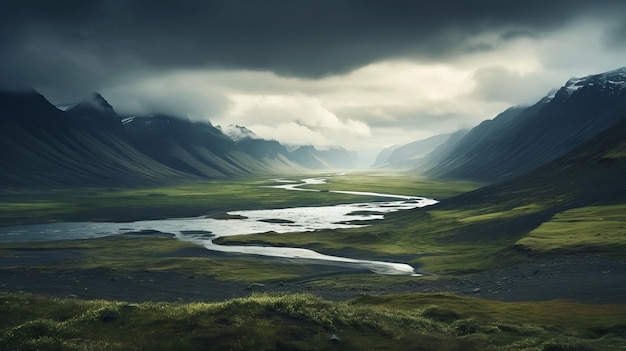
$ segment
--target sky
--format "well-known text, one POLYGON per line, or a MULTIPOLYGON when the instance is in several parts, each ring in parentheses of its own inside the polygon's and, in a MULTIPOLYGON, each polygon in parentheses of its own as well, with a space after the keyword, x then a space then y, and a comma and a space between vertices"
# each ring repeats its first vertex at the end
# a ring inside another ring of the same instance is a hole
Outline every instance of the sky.
POLYGON ((474 126, 511 106, 532 104, 573 77, 594 74, 626 66, 626 0, 537 0, 515 1, 481 0, 274 0, 173 0, 2 0, 0 4, 0 89, 18 90, 33 87, 55 104, 71 103, 99 91, 120 114, 167 113, 221 125, 236 124, 246 126, 261 137, 289 144, 309 144, 324 148, 338 145, 357 152, 369 163, 382 148, 474 126))

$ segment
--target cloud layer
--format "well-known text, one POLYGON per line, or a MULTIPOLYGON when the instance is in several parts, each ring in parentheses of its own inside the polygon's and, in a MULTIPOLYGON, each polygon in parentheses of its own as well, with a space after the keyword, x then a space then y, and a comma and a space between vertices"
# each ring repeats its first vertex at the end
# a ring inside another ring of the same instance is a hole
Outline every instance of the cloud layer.
POLYGON ((626 65, 626 4, 623 0, 477 1, 448 0, 428 1, 390 0, 284 0, 262 1, 226 0, 58 0, 5 0, 0 3, 0 88, 36 87, 55 102, 69 102, 98 90, 121 112, 134 113, 164 112, 211 120, 221 124, 244 124, 259 134, 289 142, 305 142, 320 145, 340 144, 355 149, 374 149, 472 125, 514 104, 531 103, 572 76, 594 73, 626 65))

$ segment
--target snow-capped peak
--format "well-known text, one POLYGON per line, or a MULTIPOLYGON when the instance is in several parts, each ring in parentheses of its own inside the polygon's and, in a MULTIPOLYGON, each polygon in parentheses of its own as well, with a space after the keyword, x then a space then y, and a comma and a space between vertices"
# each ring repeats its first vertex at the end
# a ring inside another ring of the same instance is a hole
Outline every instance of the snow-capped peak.
POLYGON ((224 134, 231 138, 235 142, 248 138, 255 139, 259 137, 253 132, 249 129, 243 126, 231 124, 224 128, 220 128, 224 134))
POLYGON ((626 88, 626 66, 618 69, 598 74, 588 76, 580 78, 576 77, 569 79, 563 87, 557 90, 553 91, 547 96, 550 100, 559 95, 564 99, 566 99, 573 94, 583 88, 590 87, 595 87, 607 91, 612 95, 617 95, 621 93, 624 88, 626 88))

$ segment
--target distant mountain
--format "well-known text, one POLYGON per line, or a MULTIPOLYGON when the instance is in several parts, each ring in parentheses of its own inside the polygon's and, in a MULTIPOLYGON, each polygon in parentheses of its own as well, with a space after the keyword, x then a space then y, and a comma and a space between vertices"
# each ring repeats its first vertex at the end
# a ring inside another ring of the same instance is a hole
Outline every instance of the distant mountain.
POLYGON ((315 169, 320 169, 339 168, 344 169, 354 167, 353 161, 355 156, 343 148, 337 147, 326 150, 319 150, 310 145, 302 146, 294 146, 288 147, 275 140, 267 140, 261 138, 249 129, 243 126, 232 124, 228 126, 220 129, 227 135, 243 150, 254 158, 272 166, 272 169, 288 167, 293 170, 298 168, 315 169))
POLYGON ((410 169, 415 168, 423 161, 426 156, 438 146, 444 143, 452 134, 439 134, 426 139, 417 140, 407 144, 392 147, 385 149, 379 153, 373 166, 378 167, 387 167, 399 169, 410 169))
POLYGON ((127 137, 132 145, 140 151, 161 163, 173 169, 201 177, 215 178, 255 172, 263 170, 265 166, 243 151, 228 137, 208 122, 193 122, 185 118, 176 117, 165 115, 151 115, 149 116, 137 116, 126 118, 122 121, 127 137))
POLYGON ((220 128, 224 134, 231 138, 233 141, 237 142, 243 139, 258 139, 258 136, 254 132, 247 128, 243 126, 231 124, 224 128, 220 128))
POLYGON ((308 152, 292 152, 276 141, 259 139, 253 132, 242 126, 230 126, 230 138, 209 122, 194 122, 184 118, 159 114, 121 118, 100 94, 95 93, 79 103, 68 106, 65 111, 59 110, 34 90, 19 92, 0 92, 0 125, 0 191, 11 191, 81 187, 116 187, 157 185, 192 180, 297 171, 310 166, 316 168, 344 168, 352 165, 344 149, 319 151, 312 147, 308 152))
POLYGON ((624 203, 626 199, 626 187, 623 182, 626 177, 626 118, 615 125, 585 142, 561 157, 548 163, 525 175, 516 178, 491 185, 442 201, 441 208, 471 206, 488 209, 492 204, 504 205, 514 209, 534 203, 546 207, 555 207, 554 212, 601 203, 624 203))
POLYGON ((349 151, 340 147, 335 147, 324 150, 319 150, 313 146, 309 145, 301 146, 294 150, 290 154, 290 159, 307 168, 312 169, 348 169, 354 167, 353 161, 349 151))
POLYGON ((130 186, 142 184, 161 184, 182 179, 185 175, 157 162, 133 147, 119 133, 122 124, 117 120, 119 126, 115 126, 115 120, 104 122, 98 119, 104 115, 92 115, 87 108, 77 107, 72 114, 57 109, 35 90, 23 92, 0 92, 0 120, 3 126, 0 133, 0 189, 51 189, 65 187, 96 186, 130 186))
POLYGON ((554 93, 542 99, 534 105, 526 108, 512 108, 502 113, 492 120, 486 121, 473 129, 435 163, 431 163, 425 174, 436 177, 470 179, 484 181, 495 181, 513 178, 527 173, 561 156, 626 118, 626 67, 617 70, 581 78, 570 79, 566 84, 554 93))
POLYGON ((394 150, 404 145, 402 144, 396 144, 385 148, 378 153, 374 162, 371 166, 372 167, 378 167, 382 166, 387 163, 387 160, 394 150))
POLYGON ((79 119, 83 119, 92 125, 93 127, 102 128, 115 133, 121 133, 124 129, 120 122, 121 118, 114 110, 112 106, 98 93, 92 93, 88 98, 79 103, 69 107, 65 110, 67 115, 72 116, 79 119))

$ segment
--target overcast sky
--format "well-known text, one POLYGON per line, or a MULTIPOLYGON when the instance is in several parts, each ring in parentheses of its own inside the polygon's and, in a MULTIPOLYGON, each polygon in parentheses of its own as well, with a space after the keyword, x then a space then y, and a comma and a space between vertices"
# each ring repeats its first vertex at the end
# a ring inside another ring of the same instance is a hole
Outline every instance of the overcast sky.
POLYGON ((283 0, 277 1, 201 0, 4 0, 0 1, 0 88, 17 89, 33 87, 57 104, 76 101, 94 91, 100 91, 119 113, 142 113, 165 112, 223 125, 234 123, 247 126, 261 136, 292 144, 339 145, 371 156, 384 147, 476 125, 511 106, 532 103, 574 76, 582 76, 626 66, 626 0, 528 0, 524 1, 466 0, 403 1, 389 0, 283 0))

